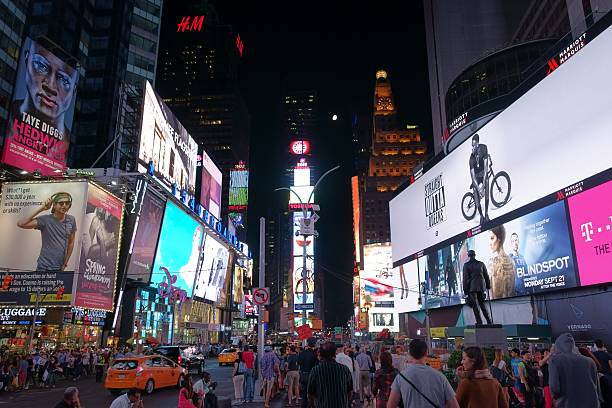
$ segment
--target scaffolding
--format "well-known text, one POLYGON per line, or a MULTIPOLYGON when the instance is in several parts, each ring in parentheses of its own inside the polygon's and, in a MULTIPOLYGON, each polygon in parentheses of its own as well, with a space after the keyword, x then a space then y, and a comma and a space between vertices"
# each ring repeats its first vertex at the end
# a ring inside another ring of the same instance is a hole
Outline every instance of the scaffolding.
POLYGON ((115 143, 113 149, 113 167, 129 172, 137 171, 137 164, 143 100, 143 91, 135 86, 122 81, 119 94, 119 108, 117 117, 115 143))

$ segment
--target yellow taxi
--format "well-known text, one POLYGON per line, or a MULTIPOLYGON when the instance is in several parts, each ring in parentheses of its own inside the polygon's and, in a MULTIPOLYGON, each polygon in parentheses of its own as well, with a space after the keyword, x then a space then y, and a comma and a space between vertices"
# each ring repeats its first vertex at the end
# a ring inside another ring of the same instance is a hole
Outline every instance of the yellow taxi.
POLYGON ((225 349, 219 354, 218 358, 219 366, 228 365, 233 365, 237 359, 238 357, 238 349, 234 348, 228 348, 230 349, 225 349))
POLYGON ((149 395, 157 388, 180 386, 186 373, 184 368, 170 360, 160 355, 146 355, 148 356, 127 357, 114 360, 113 364, 109 367, 104 385, 113 395, 118 395, 123 389, 136 388, 142 390, 149 395))

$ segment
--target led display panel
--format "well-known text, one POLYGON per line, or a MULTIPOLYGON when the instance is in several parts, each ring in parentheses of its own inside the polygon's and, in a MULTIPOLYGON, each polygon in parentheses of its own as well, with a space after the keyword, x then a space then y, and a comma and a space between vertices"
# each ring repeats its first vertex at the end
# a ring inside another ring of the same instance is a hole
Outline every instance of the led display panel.
POLYGON ((151 285, 156 286, 167 280, 167 276, 162 267, 167 269, 173 281, 172 286, 186 291, 188 296, 192 295, 195 278, 198 267, 204 234, 204 227, 198 221, 172 202, 167 201, 152 273, 150 281, 151 285))
POLYGON ((609 135, 609 116, 608 107, 612 105, 612 78, 608 68, 612 63, 612 29, 608 28, 545 79, 536 85, 398 195, 390 203, 391 235, 394 263, 400 264, 410 257, 447 239, 452 239, 501 216, 602 172, 610 168, 609 153, 612 149, 612 139, 609 135))
POLYGON ((211 235, 207 234, 202 255, 203 256, 194 292, 194 296, 203 299, 215 302, 218 300, 220 291, 224 285, 228 267, 229 255, 228 247, 211 235))
POLYGON ((568 198, 573 237, 579 273, 581 286, 612 282, 612 180, 568 198))

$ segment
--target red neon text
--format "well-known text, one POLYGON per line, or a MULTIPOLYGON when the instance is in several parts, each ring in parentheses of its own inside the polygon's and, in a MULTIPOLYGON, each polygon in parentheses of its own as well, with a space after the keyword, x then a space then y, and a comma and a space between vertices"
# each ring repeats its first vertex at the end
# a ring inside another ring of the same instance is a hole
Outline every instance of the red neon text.
POLYGON ((191 16, 184 16, 178 24, 177 27, 177 32, 194 31, 201 31, 202 27, 205 17, 204 15, 200 16, 194 16, 192 21, 191 16))

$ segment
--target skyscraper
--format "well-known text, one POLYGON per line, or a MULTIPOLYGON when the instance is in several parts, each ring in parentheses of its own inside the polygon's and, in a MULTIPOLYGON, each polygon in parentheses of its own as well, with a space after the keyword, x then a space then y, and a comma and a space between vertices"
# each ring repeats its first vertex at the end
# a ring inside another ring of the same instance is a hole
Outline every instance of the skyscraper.
POLYGON ((401 125, 398 116, 395 104, 390 81, 385 70, 381 70, 376 73, 376 81, 374 95, 374 101, 372 143, 367 175, 361 185, 361 214, 362 218, 361 229, 363 236, 361 241, 365 244, 390 242, 389 210, 388 203, 396 189, 413 175, 415 167, 424 160, 427 150, 426 144, 422 141, 418 126, 412 125, 401 125))
POLYGON ((201 147, 210 155, 223 174, 223 183, 221 212, 223 219, 228 213, 230 171, 242 160, 248 167, 250 120, 246 106, 237 86, 238 68, 243 49, 240 45, 239 35, 231 25, 221 23, 212 5, 208 5, 203 9, 167 7, 164 11, 166 21, 177 21, 163 29, 163 42, 160 53, 160 68, 158 74, 158 89, 161 96, 201 147), (193 23, 194 19, 204 16, 196 30, 181 30, 181 22, 188 18, 193 23))

